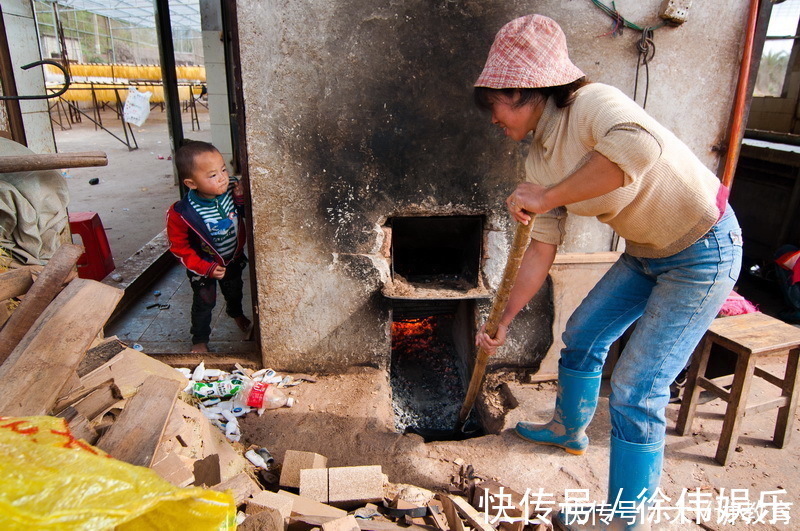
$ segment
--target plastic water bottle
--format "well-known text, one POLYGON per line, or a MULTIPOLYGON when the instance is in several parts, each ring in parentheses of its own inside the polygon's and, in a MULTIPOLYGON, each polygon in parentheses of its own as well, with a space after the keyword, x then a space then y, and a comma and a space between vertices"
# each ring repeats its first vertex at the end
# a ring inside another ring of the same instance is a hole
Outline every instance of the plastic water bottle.
POLYGON ((241 393, 241 401, 250 407, 258 409, 274 409, 282 407, 292 407, 294 399, 287 396, 279 389, 275 385, 262 382, 257 382, 250 380, 244 382, 241 393))
POLYGON ((243 386, 242 380, 235 378, 228 378, 209 383, 203 382, 194 382, 192 385, 193 394, 201 399, 210 398, 227 398, 232 397, 239 393, 243 386))

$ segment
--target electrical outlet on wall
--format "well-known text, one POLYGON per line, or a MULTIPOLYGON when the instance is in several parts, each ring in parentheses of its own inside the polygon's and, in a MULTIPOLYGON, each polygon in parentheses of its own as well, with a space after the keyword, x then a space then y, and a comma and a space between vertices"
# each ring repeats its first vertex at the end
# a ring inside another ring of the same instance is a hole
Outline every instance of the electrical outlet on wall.
POLYGON ((674 25, 679 25, 686 22, 689 10, 693 0, 664 0, 659 10, 659 16, 674 25))

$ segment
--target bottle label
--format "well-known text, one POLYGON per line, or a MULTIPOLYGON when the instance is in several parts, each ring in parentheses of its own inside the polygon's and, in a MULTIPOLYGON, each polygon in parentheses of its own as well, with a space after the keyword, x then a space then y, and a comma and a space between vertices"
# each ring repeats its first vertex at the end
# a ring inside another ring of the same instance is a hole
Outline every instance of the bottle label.
POLYGON ((202 398, 228 398, 234 396, 240 391, 243 382, 239 379, 236 378, 209 383, 203 382, 195 382, 193 385, 193 392, 195 396, 202 398))
POLYGON ((217 396, 224 398, 232 397, 239 393, 243 385, 243 381, 237 378, 232 378, 230 379, 225 379, 215 382, 217 387, 217 396))
POLYGON ((265 393, 270 385, 263 382, 256 382, 253 386, 247 399, 247 405, 251 407, 261 408, 263 403, 265 393))

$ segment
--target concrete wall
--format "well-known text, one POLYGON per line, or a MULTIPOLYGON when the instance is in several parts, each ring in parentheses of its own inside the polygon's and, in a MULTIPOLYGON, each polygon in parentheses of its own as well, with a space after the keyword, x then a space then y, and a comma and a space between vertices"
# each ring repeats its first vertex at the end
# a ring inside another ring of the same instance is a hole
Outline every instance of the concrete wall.
MULTIPOLYGON (((3 0, 2 10, 11 60, 15 68, 14 73, 17 95, 31 95, 45 93, 43 69, 38 66, 25 71, 18 67, 41 59, 32 7, 30 0, 3 0)), ((55 153, 55 143, 49 117, 47 100, 21 100, 20 105, 28 147, 36 153, 55 153)))
MULTIPOLYGON (((501 137, 471 102, 471 91, 497 29, 512 18, 535 11, 552 17, 565 28, 574 61, 593 80, 613 84, 632 95, 639 33, 627 29, 621 37, 599 36, 610 31, 613 21, 588 1, 408 0, 404 1, 344 0, 333 2, 261 0, 237 3, 252 196, 257 290, 265 365, 278 369, 337 370, 354 364, 388 365, 390 305, 378 291, 389 270, 381 249, 388 215, 485 214, 488 224, 485 269, 491 282, 500 276, 513 228, 503 207, 504 198, 523 177, 524 146, 501 137)), ((712 148, 724 138, 735 87, 747 0, 720 3, 695 3, 684 26, 656 30, 657 54, 651 63, 648 110, 694 149, 704 163, 715 171, 719 160, 712 148)), ((543 290, 514 324, 510 345, 492 361, 496 364, 529 365, 541 359, 551 342, 552 311, 549 288, 543 290)), ((613 234, 593 219, 572 219, 564 252, 609 251, 613 234)), ((623 16, 640 24, 656 24, 660 0, 625 3, 623 16)))
POLYGON ((223 29, 221 9, 219 0, 200 0, 200 8, 204 63, 206 71, 209 113, 211 132, 211 142, 218 148, 224 159, 228 164, 228 168, 232 173, 233 167, 232 160, 233 156, 228 99, 228 91, 226 77, 226 68, 224 44, 222 40, 222 33, 223 29))

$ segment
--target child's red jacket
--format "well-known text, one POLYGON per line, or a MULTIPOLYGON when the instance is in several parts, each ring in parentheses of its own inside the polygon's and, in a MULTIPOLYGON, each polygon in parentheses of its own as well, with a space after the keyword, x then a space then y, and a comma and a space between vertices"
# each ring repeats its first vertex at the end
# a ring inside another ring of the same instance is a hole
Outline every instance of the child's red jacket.
MULTIPOLYGON (((174 204, 168 209, 166 217, 167 233, 170 244, 170 250, 181 262, 187 269, 199 275, 209 277, 219 265, 226 266, 243 252, 246 240, 246 230, 244 222, 243 209, 244 197, 233 195, 238 217, 238 237, 237 246, 232 258, 226 262, 213 246, 213 240, 201 217, 191 205, 187 196, 174 204)), ((232 193, 230 187, 228 193, 232 193)))

